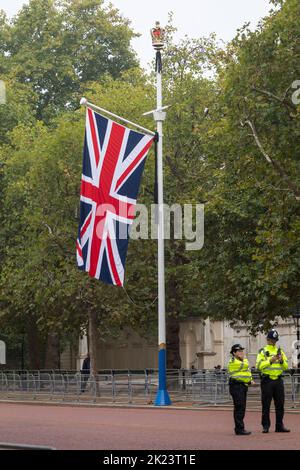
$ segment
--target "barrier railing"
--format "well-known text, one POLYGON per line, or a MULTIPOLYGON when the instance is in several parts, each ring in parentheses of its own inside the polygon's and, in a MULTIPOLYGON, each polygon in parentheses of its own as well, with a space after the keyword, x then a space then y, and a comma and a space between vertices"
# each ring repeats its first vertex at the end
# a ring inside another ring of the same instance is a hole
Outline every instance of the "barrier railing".
POLYGON ((11 443, 6 443, 0 442, 0 450, 56 450, 56 448, 46 446, 36 445, 21 444, 11 443))
MULTIPOLYGON (((8 400, 65 401, 69 402, 115 404, 152 404, 155 398, 158 382, 158 371, 153 369, 144 370, 102 370, 96 375, 91 375, 77 371, 40 370, 36 371, 0 371, 0 400, 8 400)), ((210 405, 231 405, 232 401, 229 392, 227 371, 205 370, 167 370, 167 384, 170 395, 174 403, 184 402, 201 406, 210 405)), ((284 373, 286 400, 286 407, 296 408, 300 406, 300 374, 284 373)), ((257 386, 249 387, 248 398, 248 404, 260 405, 259 375, 254 372, 253 376, 257 386)))

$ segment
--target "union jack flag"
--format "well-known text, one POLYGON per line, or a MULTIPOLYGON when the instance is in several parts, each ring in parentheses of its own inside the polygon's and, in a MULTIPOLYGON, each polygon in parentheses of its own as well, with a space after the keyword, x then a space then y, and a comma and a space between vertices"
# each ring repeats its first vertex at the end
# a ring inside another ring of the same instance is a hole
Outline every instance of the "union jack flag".
POLYGON ((77 262, 79 269, 86 271, 90 276, 114 285, 122 286, 124 282, 124 270, 129 238, 129 230, 135 215, 136 200, 147 154, 155 138, 129 129, 115 122, 100 115, 88 108, 87 111, 80 199, 80 219, 78 237, 76 244, 77 262))

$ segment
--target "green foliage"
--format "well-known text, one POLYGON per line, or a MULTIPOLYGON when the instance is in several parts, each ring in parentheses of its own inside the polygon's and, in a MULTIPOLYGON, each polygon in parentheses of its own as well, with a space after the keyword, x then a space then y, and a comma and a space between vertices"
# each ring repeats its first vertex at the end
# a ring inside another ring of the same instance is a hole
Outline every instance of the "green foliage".
POLYGON ((104 8, 102 0, 87 0, 80 2, 69 0, 31 0, 29 4, 24 6, 15 18, 11 22, 5 21, 5 17, 0 17, 0 36, 3 40, 0 51, 0 72, 10 76, 15 80, 23 84, 29 84, 38 98, 36 113, 38 118, 48 121, 60 111, 69 108, 78 107, 78 101, 83 85, 89 81, 101 80, 108 74, 116 78, 122 72, 136 65, 136 58, 130 46, 130 42, 134 35, 127 20, 123 19, 115 8, 111 7, 104 8))
POLYGON ((257 30, 252 32, 245 27, 241 29, 236 38, 220 56, 223 65, 219 69, 218 86, 219 106, 211 116, 211 128, 206 135, 206 153, 211 173, 217 177, 207 196, 208 201, 206 215, 206 243, 200 255, 201 266, 205 274, 202 283, 207 312, 220 318, 225 316, 232 320, 244 320, 255 330, 262 322, 266 328, 275 315, 288 316, 297 300, 299 291, 299 202, 297 194, 300 187, 298 150, 299 134, 299 108, 292 103, 292 83, 300 76, 299 63, 299 1, 288 0, 282 3, 282 8, 275 11, 261 23, 257 30), (251 128, 247 123, 252 123, 263 150, 258 145, 251 128), (267 161, 265 154, 269 156, 273 163, 267 161))
POLYGON ((0 105, 0 141, 2 145, 9 142, 9 134, 17 125, 22 124, 27 126, 35 123, 36 119, 36 108, 38 100, 37 96, 28 85, 21 84, 10 78, 2 75, 0 79, 4 81, 6 90, 6 104, 0 105))

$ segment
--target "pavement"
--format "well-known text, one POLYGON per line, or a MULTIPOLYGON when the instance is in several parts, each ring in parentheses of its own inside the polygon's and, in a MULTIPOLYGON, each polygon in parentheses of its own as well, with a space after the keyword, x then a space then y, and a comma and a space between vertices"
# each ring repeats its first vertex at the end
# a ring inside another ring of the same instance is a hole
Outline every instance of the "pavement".
POLYGON ((48 446, 63 450, 254 450, 258 449, 271 450, 300 450, 300 413, 285 413, 285 425, 293 431, 288 434, 273 433, 275 417, 273 412, 271 418, 273 424, 272 431, 268 434, 261 434, 260 413, 254 410, 247 413, 245 421, 247 429, 253 431, 251 436, 235 436, 233 432, 232 410, 198 410, 175 409, 150 407, 141 408, 66 406, 48 406, 40 404, 33 405, 27 404, 0 403, 0 442, 33 445, 48 446))

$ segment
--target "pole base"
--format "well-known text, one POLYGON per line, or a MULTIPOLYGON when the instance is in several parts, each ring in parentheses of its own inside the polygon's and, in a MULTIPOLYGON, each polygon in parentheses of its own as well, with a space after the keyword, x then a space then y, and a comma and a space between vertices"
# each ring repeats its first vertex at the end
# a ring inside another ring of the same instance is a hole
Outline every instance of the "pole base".
POLYGON ((158 390, 157 395, 156 394, 155 406, 168 406, 172 404, 169 394, 167 390, 158 390))

